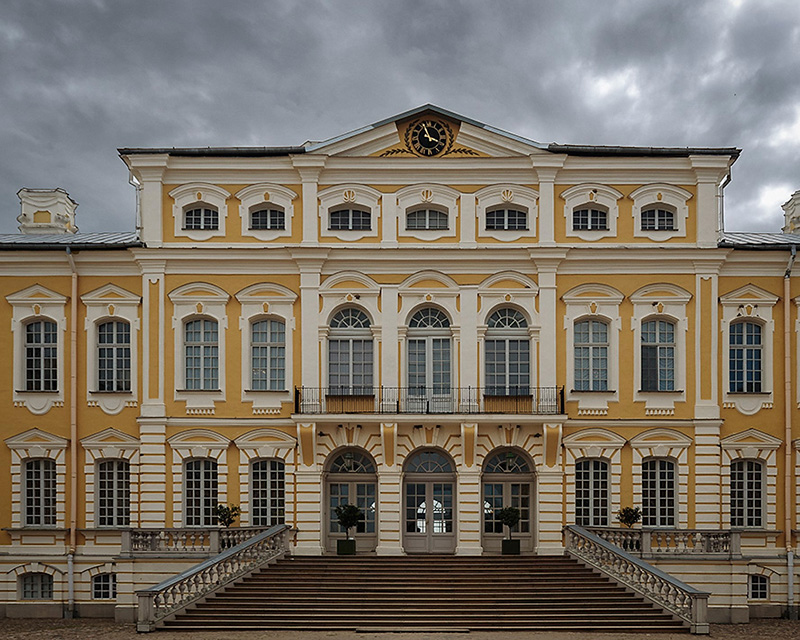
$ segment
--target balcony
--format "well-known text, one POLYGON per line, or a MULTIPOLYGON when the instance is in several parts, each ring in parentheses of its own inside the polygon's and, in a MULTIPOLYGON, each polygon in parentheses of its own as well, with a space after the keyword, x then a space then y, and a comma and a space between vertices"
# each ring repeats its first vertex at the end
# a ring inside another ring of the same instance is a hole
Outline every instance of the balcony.
POLYGON ((487 388, 469 387, 296 387, 295 392, 295 414, 505 414, 528 415, 556 415, 564 413, 564 396, 562 387, 491 387, 487 388))

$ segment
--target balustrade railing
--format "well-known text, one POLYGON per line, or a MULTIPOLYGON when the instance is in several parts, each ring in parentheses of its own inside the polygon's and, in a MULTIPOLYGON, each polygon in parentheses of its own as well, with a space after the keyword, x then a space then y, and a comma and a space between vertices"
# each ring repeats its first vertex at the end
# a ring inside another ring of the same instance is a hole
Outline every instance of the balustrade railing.
POLYGON ((692 633, 699 634, 708 634, 707 604, 709 593, 700 591, 662 571, 625 551, 620 547, 577 525, 569 525, 564 529, 565 547, 568 554, 597 569, 603 574, 643 595, 651 601, 687 623, 692 633))
POLYGON ((484 414, 489 413, 508 414, 543 415, 564 414, 563 387, 447 387, 443 386, 421 387, 299 387, 295 389, 295 414, 362 414, 366 413, 385 414, 484 414))
POLYGON ((736 556, 741 554, 741 533, 737 531, 725 530, 681 529, 631 529, 604 527, 586 527, 589 531, 629 553, 640 554, 646 557, 651 556, 673 554, 677 555, 686 554, 694 555, 701 554, 736 556))
POLYGON ((150 588, 137 591, 138 604, 137 623, 137 631, 142 632, 154 631, 159 623, 195 602, 269 562, 284 556, 288 552, 292 529, 287 525, 276 525, 169 579, 150 588))
POLYGON ((180 528, 136 529, 122 530, 122 554, 194 553, 216 553, 232 547, 266 530, 266 527, 242 527, 240 528, 180 528))

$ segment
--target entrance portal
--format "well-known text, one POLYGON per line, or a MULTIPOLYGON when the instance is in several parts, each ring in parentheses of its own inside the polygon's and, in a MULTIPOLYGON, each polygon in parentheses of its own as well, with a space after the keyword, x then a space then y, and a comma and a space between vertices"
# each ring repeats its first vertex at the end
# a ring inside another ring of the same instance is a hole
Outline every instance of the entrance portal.
POLYGON ((453 463, 443 452, 432 450, 423 450, 412 455, 406 463, 404 481, 404 548, 407 553, 454 553, 456 545, 455 518, 455 476, 453 463))

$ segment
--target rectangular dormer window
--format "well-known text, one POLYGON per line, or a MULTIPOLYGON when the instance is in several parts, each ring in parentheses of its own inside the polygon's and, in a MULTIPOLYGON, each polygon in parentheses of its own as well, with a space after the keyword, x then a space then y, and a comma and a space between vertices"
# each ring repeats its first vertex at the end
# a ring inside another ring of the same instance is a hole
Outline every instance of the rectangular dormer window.
POLYGON ((573 211, 573 230, 608 230, 608 214, 606 211, 594 208, 581 208, 573 211))
POLYGON ((268 209, 262 209, 251 211, 251 219, 250 230, 285 230, 285 213, 283 209, 270 208, 268 209))
POLYGON ((527 211, 515 209, 498 208, 486 211, 486 230, 527 230, 527 211))
POLYGON ((642 210, 641 217, 642 230, 670 231, 675 230, 675 214, 670 210, 659 208, 642 210))
POLYGON ((329 230, 371 230, 371 214, 369 211, 356 209, 338 209, 330 212, 330 217, 329 230))
POLYGON ((219 213, 216 209, 200 207, 202 208, 194 208, 186 210, 184 220, 184 229, 189 230, 217 230, 219 227, 219 213))

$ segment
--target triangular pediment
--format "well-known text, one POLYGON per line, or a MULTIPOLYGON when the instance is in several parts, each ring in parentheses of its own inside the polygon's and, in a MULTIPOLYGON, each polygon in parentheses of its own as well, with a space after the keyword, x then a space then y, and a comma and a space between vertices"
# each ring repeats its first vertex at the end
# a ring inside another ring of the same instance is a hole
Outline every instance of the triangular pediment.
POLYGON ((133 293, 114 284, 107 284, 82 296, 81 299, 84 304, 101 304, 105 303, 124 304, 139 304, 141 297, 137 294, 133 293))
POLYGON ((66 303, 67 297, 50 290, 38 284, 37 284, 20 291, 6 296, 6 300, 12 304, 17 304, 51 302, 62 304, 66 303))
POLYGON ((45 448, 67 448, 68 440, 41 430, 37 428, 33 428, 20 434, 7 438, 5 442, 9 449, 13 449, 28 448, 34 446, 39 446, 45 448))
POLYGON ((138 447, 140 443, 138 439, 130 435, 120 431, 112 427, 110 427, 102 431, 85 437, 80 440, 83 447, 87 449, 101 448, 111 446, 119 448, 125 448, 138 447))
POLYGON ((720 301, 724 304, 740 304, 747 303, 773 306, 779 299, 779 297, 752 284, 748 284, 733 291, 720 296, 720 301))
POLYGON ((751 428, 727 437, 721 440, 722 449, 727 449, 747 447, 752 447, 764 449, 776 449, 781 446, 783 440, 753 428, 751 428))
POLYGON ((512 134, 430 104, 422 106, 325 141, 308 144, 306 154, 323 154, 329 156, 419 159, 444 159, 522 156, 529 156, 533 154, 547 154, 546 145, 512 134))

